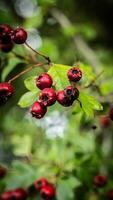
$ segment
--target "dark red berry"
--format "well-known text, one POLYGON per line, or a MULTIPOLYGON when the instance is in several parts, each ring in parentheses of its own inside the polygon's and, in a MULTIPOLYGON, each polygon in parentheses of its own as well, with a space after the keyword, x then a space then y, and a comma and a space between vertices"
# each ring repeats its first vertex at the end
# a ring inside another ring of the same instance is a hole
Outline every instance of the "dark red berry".
POLYGON ((50 88, 46 88, 44 89, 43 89, 39 97, 39 102, 40 102, 42 106, 49 106, 53 105, 56 101, 56 91, 55 93, 54 89, 50 88))
POLYGON ((44 187, 49 184, 47 180, 44 178, 42 178, 34 182, 34 186, 36 190, 40 190, 44 187))
POLYGON ((0 27, 0 35, 9 34, 12 32, 12 28, 8 25, 4 24, 1 24, 0 27))
POLYGON ((27 190, 21 189, 23 188, 19 188, 15 190, 12 192, 12 200, 14 199, 15 200, 26 200, 28 195, 26 191, 27 190))
POLYGON ((27 37, 27 33, 24 29, 20 27, 21 28, 18 28, 13 32, 12 37, 13 42, 15 42, 17 44, 22 44, 26 42, 27 37))
POLYGON ((10 52, 13 48, 13 43, 12 42, 8 44, 4 44, 0 45, 1 52, 2 50, 5 54, 6 53, 10 52))
POLYGON ((57 93, 57 101, 62 105, 66 107, 71 106, 73 104, 74 100, 75 100, 79 97, 79 93, 78 89, 73 87, 74 86, 69 86, 63 90, 62 90, 57 93))
POLYGON ((3 193, 2 194, 0 198, 0 200, 12 200, 12 191, 7 191, 3 193))
POLYGON ((94 178, 94 182, 95 186, 100 187, 102 187, 106 185, 107 181, 107 177, 104 175, 96 175, 94 178))
POLYGON ((0 26, 0 43, 3 44, 9 44, 11 41, 11 35, 13 30, 12 29, 9 25, 3 25, 5 24, 1 25, 0 26))
POLYGON ((112 107, 109 113, 109 116, 112 121, 113 121, 113 109, 112 107))
POLYGON ((82 78, 82 72, 79 68, 75 67, 74 67, 70 69, 69 70, 67 74, 68 77, 70 81, 77 82, 82 78))
POLYGON ((50 88, 51 87, 53 82, 51 76, 49 74, 45 73, 41 74, 40 76, 36 78, 36 84, 38 88, 42 90, 46 88, 50 88))
POLYGON ((102 127, 106 128, 110 126, 110 118, 107 116, 102 116, 100 119, 100 123, 102 127))
POLYGON ((109 191, 107 195, 107 199, 109 200, 113 200, 113 189, 109 191))
POLYGON ((54 198, 55 196, 56 191, 54 186, 50 184, 48 186, 47 184, 44 188, 43 186, 40 192, 40 194, 43 200, 49 200, 54 198))
POLYGON ((38 101, 34 103, 31 108, 30 111, 33 117, 34 117, 38 119, 43 118, 43 117, 47 111, 47 108, 42 106, 41 107, 40 101, 39 103, 38 101))
POLYGON ((0 179, 4 178, 7 172, 6 168, 1 166, 0 167, 0 179))
POLYGON ((5 83, 0 83, 0 105, 5 103, 8 99, 10 97, 11 97, 14 91, 13 86, 9 83, 7 82, 3 82, 5 83))

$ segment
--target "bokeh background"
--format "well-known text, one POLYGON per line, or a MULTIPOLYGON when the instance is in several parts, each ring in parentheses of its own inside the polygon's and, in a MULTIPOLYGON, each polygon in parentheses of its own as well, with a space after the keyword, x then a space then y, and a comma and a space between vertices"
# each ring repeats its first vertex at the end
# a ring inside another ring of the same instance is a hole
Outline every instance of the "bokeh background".
MULTIPOLYGON (((26 77, 31 75, 35 75, 41 72, 41 68, 39 71, 34 70, 25 75, 14 82, 15 93, 11 100, 3 107, 0 107, 0 162, 11 168, 11 172, 7 178, 7 188, 11 188, 20 186, 29 185, 38 177, 43 176, 49 177, 52 181, 55 174, 60 174, 62 170, 65 175, 66 183, 61 185, 58 199, 66 200, 75 199, 75 195, 79 199, 85 199, 87 196, 93 199, 92 190, 92 178, 99 170, 113 177, 112 169, 113 165, 112 154, 112 125, 107 130, 101 127, 98 116, 92 119, 88 119, 80 112, 55 106, 52 107, 46 117, 41 120, 34 120, 29 113, 29 109, 23 109, 17 106, 18 101, 21 96, 26 90, 23 82, 26 77), (72 190, 78 186, 81 188, 76 191, 76 195, 72 190), (85 195, 83 198, 79 194, 82 189, 85 195)), ((113 68, 113 0, 35 0, 0 0, 0 23, 10 24, 13 27, 22 26, 28 31, 28 38, 27 42, 35 49, 43 52, 51 58, 53 62, 71 65, 79 61, 91 66, 93 70, 97 73, 104 69, 104 76, 101 81, 103 93, 107 99, 104 104, 104 110, 101 114, 105 114, 112 102, 113 68)), ((27 67, 23 57, 16 66, 12 56, 9 63, 10 54, 4 54, 0 52, 0 80, 7 80, 27 67)), ((21 47, 15 47, 14 52, 25 56, 25 50, 21 47)), ((112 179, 108 185, 112 186, 112 179)))

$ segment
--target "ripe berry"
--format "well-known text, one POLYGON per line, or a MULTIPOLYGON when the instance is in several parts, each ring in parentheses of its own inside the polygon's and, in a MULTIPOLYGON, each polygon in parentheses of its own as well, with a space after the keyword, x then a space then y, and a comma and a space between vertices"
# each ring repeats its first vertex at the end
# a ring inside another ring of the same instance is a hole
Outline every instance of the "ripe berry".
POLYGON ((106 128, 109 127, 110 123, 110 118, 107 116, 102 116, 100 119, 100 123, 102 127, 106 128))
POLYGON ((36 190, 40 190, 48 184, 49 184, 47 180, 44 178, 42 178, 34 182, 34 186, 36 190))
POLYGON ((70 81, 77 82, 82 78, 82 72, 79 68, 75 67, 74 67, 70 69, 69 70, 67 74, 68 77, 70 81))
POLYGON ((40 192, 40 194, 43 200, 46 200, 44 199, 48 200, 53 199, 55 196, 56 191, 53 185, 49 184, 50 185, 47 185, 43 187, 42 188, 40 192))
POLYGON ((11 97, 14 91, 13 87, 10 83, 6 82, 2 83, 0 83, 0 105, 4 103, 8 100, 9 97, 11 97))
POLYGON ((106 185, 107 181, 107 177, 103 175, 96 175, 94 178, 94 184, 98 187, 102 187, 106 185))
POLYGON ((110 118, 113 122, 113 108, 111 108, 109 115, 110 118))
POLYGON ((40 101, 39 103, 38 101, 34 103, 31 108, 30 111, 33 117, 34 117, 38 119, 43 118, 43 117, 47 111, 47 108, 42 106, 41 107, 40 101))
POLYGON ((8 44, 4 44, 0 45, 1 51, 4 51, 2 52, 6 53, 10 52, 13 48, 13 43, 11 42, 8 44))
POLYGON ((23 200, 27 199, 28 194, 27 193, 24 189, 20 188, 17 189, 12 192, 12 199, 19 200, 23 200))
POLYGON ((0 200, 12 200, 12 191, 7 191, 3 193, 2 194, 0 198, 0 200))
POLYGON ((11 34, 13 30, 12 29, 9 25, 2 24, 1 26, 0 24, 0 38, 1 44, 7 44, 11 42, 11 34))
POLYGON ((25 42, 27 38, 27 32, 22 28, 18 28, 13 32, 12 37, 13 42, 15 42, 17 44, 21 44, 25 43, 25 42))
POLYGON ((0 27, 0 35, 6 34, 10 34, 12 32, 12 28, 8 25, 4 24, 1 24, 0 27))
POLYGON ((0 167, 0 179, 4 178, 7 172, 6 168, 1 166, 0 167))
POLYGON ((39 101, 42 106, 49 106, 53 105, 56 101, 56 92, 51 88, 47 88, 43 89, 39 97, 39 101))
POLYGON ((50 88, 51 87, 53 82, 51 76, 49 74, 45 73, 43 73, 43 74, 36 78, 36 84, 39 89, 43 90, 45 88, 50 88))
POLYGON ((113 200, 113 189, 109 191, 107 195, 108 199, 109 200, 113 200))
POLYGON ((79 93, 78 89, 73 87, 74 86, 69 86, 63 90, 62 90, 57 93, 57 101, 62 105, 66 107, 71 106, 73 104, 74 100, 75 100, 79 97, 79 93))

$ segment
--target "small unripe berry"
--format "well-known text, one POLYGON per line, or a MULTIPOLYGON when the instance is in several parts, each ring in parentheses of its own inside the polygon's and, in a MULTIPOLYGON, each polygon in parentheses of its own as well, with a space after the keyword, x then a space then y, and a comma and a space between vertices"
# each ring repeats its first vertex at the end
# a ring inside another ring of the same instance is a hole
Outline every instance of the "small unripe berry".
POLYGON ((15 42, 17 44, 22 44, 26 42, 27 37, 27 33, 24 29, 19 27, 20 28, 18 28, 13 32, 12 37, 13 42, 15 42))
POLYGON ((47 108, 46 107, 42 107, 40 103, 40 101, 39 103, 38 101, 34 103, 31 108, 30 111, 33 117, 37 118, 38 119, 43 118, 43 117, 47 111, 47 108))
POLYGON ((110 126, 110 118, 107 116, 102 116, 100 119, 100 123, 102 127, 106 128, 110 126))
POLYGON ((94 178, 94 182, 95 186, 100 187, 104 187, 106 185, 107 181, 107 177, 104 175, 96 175, 94 178))
POLYGON ((23 188, 19 188, 15 190, 12 192, 12 199, 19 200, 26 200, 28 195, 26 191, 27 190, 21 189, 23 188))
POLYGON ((0 197, 0 200, 12 200, 12 191, 7 191, 3 193, 2 193, 0 197))
POLYGON ((66 107, 71 106, 73 104, 74 100, 75 100, 79 97, 79 93, 78 89, 73 87, 74 86, 69 86, 63 90, 62 90, 57 93, 57 101, 62 105, 66 107))
POLYGON ((42 90, 46 88, 50 88, 51 87, 53 82, 51 76, 49 74, 45 73, 42 74, 38 77, 36 79, 36 86, 40 89, 42 90))
POLYGON ((113 200, 113 189, 109 191, 107 195, 107 199, 109 200, 113 200))
POLYGON ((113 109, 112 107, 109 113, 109 116, 112 121, 113 121, 113 109))
POLYGON ((54 198, 55 196, 56 191, 53 185, 49 184, 50 185, 46 185, 44 188, 43 186, 40 192, 40 194, 43 200, 49 200, 54 198))
POLYGON ((9 97, 11 97, 14 91, 13 87, 10 83, 6 82, 2 82, 4 83, 0 83, 0 105, 5 103, 7 101, 9 97))
POLYGON ((67 74, 68 77, 70 81, 77 82, 82 78, 82 72, 79 68, 75 67, 74 67, 70 69, 69 70, 67 74))
POLYGON ((49 184, 47 180, 44 178, 42 178, 34 182, 34 186, 36 190, 40 191, 42 188, 49 184))
POLYGON ((0 167, 0 179, 4 178, 7 172, 6 168, 1 166, 0 167))
POLYGON ((51 88, 47 88, 43 89, 39 97, 39 101, 42 106, 49 106, 53 105, 56 101, 56 92, 51 88))

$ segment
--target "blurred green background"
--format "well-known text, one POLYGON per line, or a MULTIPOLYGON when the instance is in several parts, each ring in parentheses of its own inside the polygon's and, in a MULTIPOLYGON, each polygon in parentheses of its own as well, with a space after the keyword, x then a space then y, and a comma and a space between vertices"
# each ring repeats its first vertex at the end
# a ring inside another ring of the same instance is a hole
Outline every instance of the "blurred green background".
MULTIPOLYGON (((11 100, 3 107, 0 107, 0 162, 12 168, 6 180, 5 184, 7 189, 23 186, 28 186, 37 178, 43 176, 49 178, 54 182, 54 176, 64 177, 65 181, 60 183, 58 197, 59 200, 81 199, 96 198, 92 191, 92 178, 99 170, 111 176, 111 180, 108 187, 112 186, 113 169, 112 150, 112 134, 113 130, 112 125, 106 130, 100 126, 99 117, 89 119, 81 112, 79 107, 71 109, 66 109, 56 105, 52 107, 46 117, 41 120, 34 120, 29 113, 29 109, 23 109, 16 105, 19 99, 26 91, 23 81, 27 76, 36 75, 42 71, 35 69, 14 82, 15 93, 11 100), (85 197, 80 197, 80 191, 83 190, 85 197), (73 190, 77 187, 76 195, 73 190), (91 128, 95 125, 97 129, 91 128)), ((0 23, 10 24, 13 27, 22 26, 28 31, 28 38, 27 42, 35 49, 41 51, 50 57, 53 62, 60 63, 68 65, 72 65, 77 62, 80 61, 87 65, 90 65, 93 71, 97 73, 104 69, 104 74, 101 79, 101 88, 104 96, 110 98, 103 103, 104 111, 100 114, 106 114, 109 108, 112 105, 113 65, 113 1, 111 0, 36 0, 0 0, 0 23)), ((24 58, 18 61, 14 59, 13 54, 4 54, 0 52, 0 75, 1 81, 7 80, 24 69, 26 65, 24 58)), ((19 46, 15 46, 14 51, 20 55, 26 56, 27 49, 19 46)))

